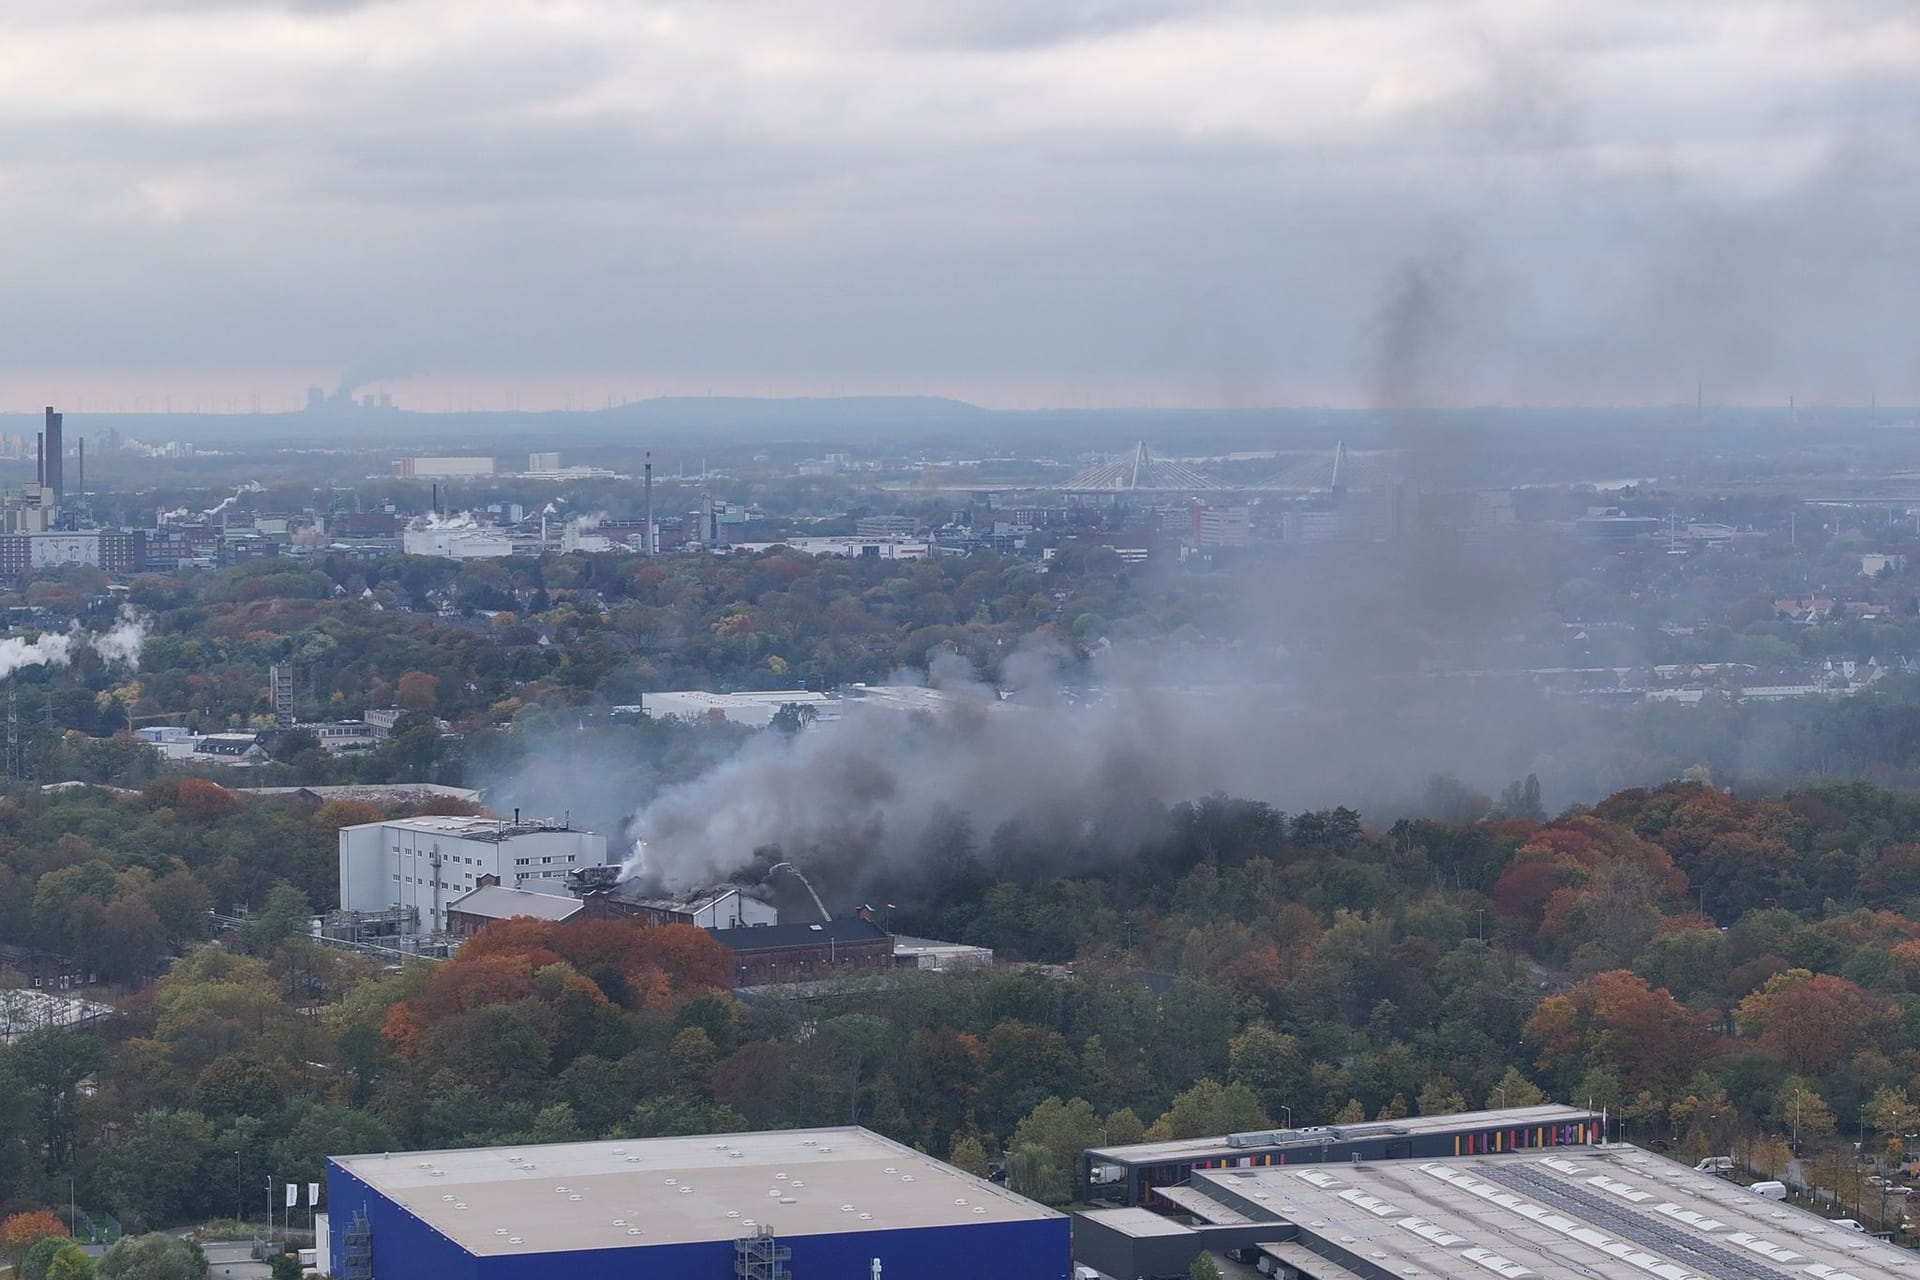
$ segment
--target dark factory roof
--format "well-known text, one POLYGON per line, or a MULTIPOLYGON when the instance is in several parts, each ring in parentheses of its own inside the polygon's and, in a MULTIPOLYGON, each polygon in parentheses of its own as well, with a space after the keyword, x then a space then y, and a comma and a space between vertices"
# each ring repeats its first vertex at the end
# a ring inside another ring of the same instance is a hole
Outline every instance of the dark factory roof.
POLYGON ((744 952, 828 944, 841 945, 870 942, 887 939, 890 935, 873 922, 857 918, 822 922, 782 924, 711 930, 712 936, 733 951, 744 952))

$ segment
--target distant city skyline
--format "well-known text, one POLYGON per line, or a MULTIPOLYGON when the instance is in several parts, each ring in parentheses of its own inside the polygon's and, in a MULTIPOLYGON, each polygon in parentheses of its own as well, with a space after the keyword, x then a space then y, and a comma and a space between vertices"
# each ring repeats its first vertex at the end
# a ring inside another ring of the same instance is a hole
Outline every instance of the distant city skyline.
MULTIPOLYGON (((518 374, 506 372, 428 374, 371 382, 356 389, 354 399, 389 394, 393 409, 410 413, 589 412, 660 398, 826 399, 876 397, 947 398, 990 410, 1265 409, 1367 410, 1378 406, 1352 386, 1294 399, 1252 397, 1229 402, 1173 396, 1165 385, 1141 379, 1111 379, 1077 389, 1068 381, 1029 380, 1015 386, 999 380, 824 379, 597 374, 518 374)), ((328 380, 293 373, 294 383, 263 379, 255 372, 171 376, 0 372, 0 414, 37 414, 49 403, 82 418, 89 414, 218 415, 298 413, 308 406, 308 388, 332 389, 328 380)), ((1908 402, 1869 391, 1855 396, 1822 398, 1793 395, 1778 399, 1724 397, 1701 386, 1700 401, 1708 408, 1884 408, 1890 412, 1920 409, 1920 395, 1908 402)), ((1655 408, 1694 405, 1696 398, 1681 387, 1672 395, 1598 401, 1577 398, 1474 402, 1434 398, 1432 408, 1655 408)))
POLYGON ((0 256, 0 407, 198 404, 218 412, 294 408, 310 386, 363 379, 410 408, 549 408, 659 395, 943 394, 990 407, 1581 404, 1732 403, 1920 402, 1920 31, 1909 0, 1620 0, 1606 6, 1514 0, 1103 0, 1054 7, 1023 0, 572 0, 23 0, 0 13, 10 72, 0 86, 0 236, 20 250, 0 256))

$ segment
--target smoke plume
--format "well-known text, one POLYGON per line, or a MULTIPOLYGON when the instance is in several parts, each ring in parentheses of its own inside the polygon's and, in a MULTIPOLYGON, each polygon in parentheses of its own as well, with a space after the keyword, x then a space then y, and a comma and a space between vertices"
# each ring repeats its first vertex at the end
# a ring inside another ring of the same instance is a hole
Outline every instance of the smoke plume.
POLYGON ((1505 780, 1538 770, 1545 785, 1591 782, 1592 760, 1541 758, 1539 744, 1565 741, 1539 720, 1540 700, 1476 688, 1470 710, 1419 684, 1381 683, 1363 699, 1347 684, 1325 684, 1322 698, 1298 669, 1278 670, 1266 655, 1183 656, 1171 665, 1134 655, 1101 658, 1094 687, 1070 689, 1053 679, 1051 657, 1037 653, 1003 665, 999 691, 976 680, 950 654, 933 664, 933 714, 849 697, 835 715, 792 735, 767 731, 690 782, 664 788, 632 817, 629 834, 644 842, 626 873, 670 891, 724 882, 779 855, 798 862, 829 897, 876 893, 926 878, 958 828, 983 860, 1020 859, 1000 871, 1017 876, 1056 872, 1135 851, 1163 832, 1168 805, 1222 793, 1299 809, 1356 804, 1373 816, 1408 810, 1428 775, 1440 769, 1505 780))
POLYGON ((31 640, 17 636, 0 639, 0 679, 4 679, 27 667, 36 666, 64 667, 70 665, 77 645, 91 648, 106 662, 121 662, 137 669, 140 653, 150 629, 150 621, 129 606, 122 609, 119 622, 106 632, 91 636, 77 628, 69 633, 43 633, 31 640))
POLYGON ((130 606, 123 606, 119 620, 109 631, 92 637, 88 644, 108 663, 120 662, 138 671, 141 652, 151 629, 151 621, 130 606))
POLYGON ((43 633, 30 642, 23 637, 10 637, 0 641, 0 678, 10 677, 23 668, 42 665, 65 666, 70 662, 73 641, 70 635, 54 633, 43 633))

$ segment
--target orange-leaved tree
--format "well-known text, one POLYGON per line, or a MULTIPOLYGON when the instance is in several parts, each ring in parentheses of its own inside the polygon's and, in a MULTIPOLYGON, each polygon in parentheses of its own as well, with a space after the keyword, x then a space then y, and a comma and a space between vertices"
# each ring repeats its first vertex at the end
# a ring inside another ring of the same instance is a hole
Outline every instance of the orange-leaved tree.
POLYGON ((13 1214, 0 1223, 0 1250, 17 1266, 29 1250, 42 1239, 69 1235, 68 1229, 59 1217, 45 1209, 13 1214))
POLYGON ((1762 988, 1743 999, 1736 1010, 1736 1021, 1742 1036, 1756 1036, 1764 1045, 1778 1053, 1797 1073, 1812 1074, 1826 1071, 1861 1048, 1876 1043, 1900 1023, 1899 1007, 1891 1000, 1871 994, 1847 979, 1797 968, 1773 975, 1762 988))

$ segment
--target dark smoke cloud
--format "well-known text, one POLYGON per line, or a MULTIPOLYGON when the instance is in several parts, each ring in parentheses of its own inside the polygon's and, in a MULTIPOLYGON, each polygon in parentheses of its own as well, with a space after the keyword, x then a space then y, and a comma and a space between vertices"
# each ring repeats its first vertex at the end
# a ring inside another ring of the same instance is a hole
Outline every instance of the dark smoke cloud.
MULTIPOLYGON (((1002 680, 1021 691, 1004 699, 949 656, 936 664, 933 685, 955 696, 950 708, 933 717, 855 706, 796 735, 765 732, 701 776, 660 790, 634 814, 628 831, 646 843, 628 873, 662 889, 679 890, 753 876, 778 857, 796 860, 832 902, 905 892, 934 875, 934 850, 964 828, 982 860, 1012 856, 998 871, 1021 879, 1130 855, 1162 834, 1168 805, 1221 793, 1267 801, 1293 811, 1351 803, 1379 821, 1413 810, 1429 775, 1452 771, 1487 789, 1537 771, 1552 801, 1649 778, 1613 770, 1579 747, 1580 737, 1531 691, 1438 687, 1392 665, 1410 655, 1364 648, 1287 663, 1269 647, 1256 652, 1221 649, 1180 655, 1112 654, 1096 662, 1094 691, 1062 685, 1054 654, 1025 654, 1002 680)), ((1346 610, 1389 601, 1316 601, 1333 614, 1315 625, 1341 625, 1346 610)))

